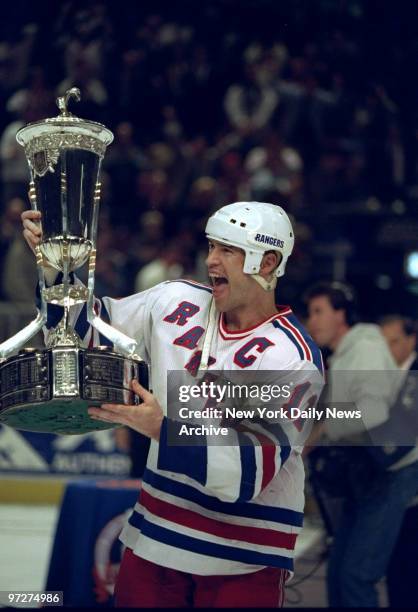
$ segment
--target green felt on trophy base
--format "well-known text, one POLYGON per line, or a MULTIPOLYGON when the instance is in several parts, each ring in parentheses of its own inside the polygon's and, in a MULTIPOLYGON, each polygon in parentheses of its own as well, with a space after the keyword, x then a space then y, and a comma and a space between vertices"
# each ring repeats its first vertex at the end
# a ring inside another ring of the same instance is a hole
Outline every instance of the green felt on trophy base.
POLYGON ((55 399, 45 403, 33 404, 28 404, 24 406, 15 406, 0 412, 0 422, 16 429, 36 432, 72 435, 81 434, 113 428, 117 424, 107 423, 91 419, 88 414, 87 410, 89 406, 100 406, 96 402, 79 399, 68 401, 64 401, 59 399, 55 399))

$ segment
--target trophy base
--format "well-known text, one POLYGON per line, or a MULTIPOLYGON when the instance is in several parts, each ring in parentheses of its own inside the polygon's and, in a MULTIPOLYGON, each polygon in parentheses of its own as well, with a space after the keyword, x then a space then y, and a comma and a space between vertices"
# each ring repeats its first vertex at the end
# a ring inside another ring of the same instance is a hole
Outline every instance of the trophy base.
POLYGON ((0 423, 22 430, 38 432, 71 435, 80 434, 112 428, 118 425, 99 421, 90 418, 87 411, 89 406, 99 406, 104 403, 132 405, 138 403, 138 399, 130 388, 133 378, 137 379, 143 387, 148 388, 148 370, 145 363, 136 359, 122 356, 105 347, 90 349, 71 347, 57 347, 45 350, 25 349, 20 354, 6 360, 0 367, 1 390, 0 395, 0 423))
POLYGON ((116 424, 95 421, 90 418, 87 411, 88 407, 101 405, 95 402, 80 399, 67 401, 59 400, 52 400, 49 402, 30 405, 13 407, 2 411, 0 414, 0 423, 4 424, 16 429, 27 431, 42 433, 49 433, 69 435, 74 435, 114 428, 116 424))

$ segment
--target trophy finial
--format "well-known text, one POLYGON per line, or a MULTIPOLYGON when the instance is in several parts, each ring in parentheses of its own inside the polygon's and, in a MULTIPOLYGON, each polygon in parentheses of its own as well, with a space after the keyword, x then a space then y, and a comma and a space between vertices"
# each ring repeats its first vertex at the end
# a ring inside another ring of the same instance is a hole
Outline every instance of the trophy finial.
POLYGON ((81 97, 80 91, 77 87, 73 87, 65 92, 64 96, 59 97, 55 100, 61 112, 61 116, 70 116, 71 114, 68 110, 67 106, 69 101, 72 96, 76 101, 80 101, 81 97))

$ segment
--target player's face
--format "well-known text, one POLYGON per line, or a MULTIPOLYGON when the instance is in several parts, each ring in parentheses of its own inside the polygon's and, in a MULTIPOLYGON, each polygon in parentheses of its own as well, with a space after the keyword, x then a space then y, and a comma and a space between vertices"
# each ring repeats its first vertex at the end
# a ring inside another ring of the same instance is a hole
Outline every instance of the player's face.
POLYGON ((213 241, 209 241, 209 250, 206 262, 209 276, 213 289, 213 295, 217 309, 222 312, 228 312, 235 308, 246 305, 251 301, 255 283, 251 277, 243 272, 243 267, 245 258, 245 254, 241 249, 213 241))
POLYGON ((392 354, 397 364, 401 366, 411 354, 415 347, 415 342, 416 340, 415 335, 408 336, 404 331, 402 323, 399 321, 394 321, 383 325, 381 329, 383 334, 385 337, 392 354))
POLYGON ((319 296, 313 298, 309 301, 308 310, 309 316, 307 326, 313 338, 320 347, 332 347, 338 334, 344 315, 341 310, 335 310, 332 306, 327 296, 319 296))

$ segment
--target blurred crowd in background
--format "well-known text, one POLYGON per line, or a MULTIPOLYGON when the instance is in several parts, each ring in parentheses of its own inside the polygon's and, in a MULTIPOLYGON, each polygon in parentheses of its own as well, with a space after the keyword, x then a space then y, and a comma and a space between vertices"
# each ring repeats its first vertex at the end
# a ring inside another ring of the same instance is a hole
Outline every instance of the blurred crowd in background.
POLYGON ((294 0, 290 2, 243 0, 125 2, 86 1, 38 2, 18 0, 8 5, 0 25, 0 252, 3 300, 33 301, 34 262, 21 239, 20 212, 28 206, 28 168, 23 150, 15 141, 16 131, 26 123, 58 114, 54 98, 72 86, 80 87, 83 100, 70 109, 80 117, 102 122, 113 130, 116 138, 105 156, 102 178, 103 190, 97 264, 96 294, 119 296, 146 288, 166 278, 189 277, 205 281, 205 219, 218 206, 238 200, 258 200, 281 204, 295 221, 297 243, 284 280, 280 285, 280 300, 300 307, 303 288, 320 278, 347 280, 359 290, 362 313, 371 319, 389 310, 415 316, 418 299, 418 281, 414 279, 414 252, 418 243, 418 109, 415 78, 418 43, 414 2, 395 3, 357 0, 294 0))

